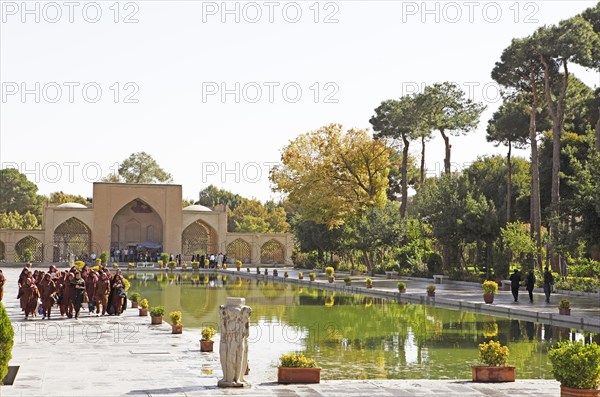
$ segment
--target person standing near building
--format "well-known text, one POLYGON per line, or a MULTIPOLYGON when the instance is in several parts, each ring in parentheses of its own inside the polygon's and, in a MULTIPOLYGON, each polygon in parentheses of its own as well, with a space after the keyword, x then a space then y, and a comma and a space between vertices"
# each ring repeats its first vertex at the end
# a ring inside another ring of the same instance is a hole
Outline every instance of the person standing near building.
POLYGON ((548 267, 546 267, 545 270, 543 277, 544 281, 544 291, 546 298, 546 303, 550 303, 550 296, 552 291, 552 287, 554 284, 554 278, 548 267))
POLYGON ((510 277, 512 294, 515 302, 518 302, 519 286, 520 288, 521 279, 521 275, 518 269, 515 268, 514 272, 510 277))
POLYGON ((526 277, 525 282, 526 288, 529 294, 530 302, 534 303, 533 302, 533 290, 535 286, 535 280, 536 282, 535 276, 533 270, 530 270, 526 277))
POLYGON ((4 290, 4 286, 6 282, 6 278, 3 274, 2 270, 0 270, 0 302, 2 301, 3 297, 4 290))

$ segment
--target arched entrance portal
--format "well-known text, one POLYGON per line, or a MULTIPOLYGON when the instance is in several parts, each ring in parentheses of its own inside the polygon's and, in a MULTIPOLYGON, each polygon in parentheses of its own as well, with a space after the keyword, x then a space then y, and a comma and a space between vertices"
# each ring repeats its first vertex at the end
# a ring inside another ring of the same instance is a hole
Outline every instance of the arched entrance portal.
POLYGON ((115 251, 119 250, 119 260, 124 261, 150 260, 154 261, 157 255, 162 251, 163 237, 163 223, 160 217, 152 207, 142 200, 138 198, 130 202, 120 209, 114 216, 111 225, 111 256, 117 256, 115 251), (126 251, 128 255, 124 255, 126 251))
POLYGON ((184 259, 190 259, 191 255, 198 254, 204 255, 217 254, 216 233, 213 228, 205 224, 199 220, 197 220, 188 226, 182 233, 182 254, 184 259))
POLYGON ((74 217, 68 219, 57 227, 54 232, 54 256, 53 260, 56 262, 68 261, 70 253, 80 259, 91 252, 91 232, 86 224, 74 217))

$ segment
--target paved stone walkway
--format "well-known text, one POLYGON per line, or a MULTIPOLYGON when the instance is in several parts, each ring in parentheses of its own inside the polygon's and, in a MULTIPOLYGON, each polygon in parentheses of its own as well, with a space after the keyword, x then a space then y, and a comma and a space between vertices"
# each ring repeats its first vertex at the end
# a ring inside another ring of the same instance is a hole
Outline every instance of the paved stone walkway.
MULTIPOLYGON (((559 396, 559 384, 552 380, 519 380, 515 383, 493 384, 477 384, 469 381, 437 380, 409 380, 325 381, 316 385, 280 385, 274 382, 276 370, 261 373, 254 371, 247 378, 252 386, 242 389, 218 389, 216 384, 221 375, 217 347, 214 353, 200 353, 197 331, 184 330, 183 335, 172 335, 169 324, 151 326, 149 317, 139 317, 136 309, 129 309, 120 317, 90 317, 85 311, 79 319, 57 319, 42 321, 40 317, 27 321, 23 319, 16 298, 16 278, 20 269, 9 269, 4 272, 9 280, 6 287, 4 303, 15 328, 15 344, 11 365, 20 366, 15 385, 0 387, 0 397, 27 396, 53 397, 64 396, 197 396, 220 395, 265 396, 417 396, 490 396, 494 397, 535 396, 559 396)), ((216 336, 215 347, 220 342, 216 336)), ((250 355, 251 364, 253 351, 250 355)))

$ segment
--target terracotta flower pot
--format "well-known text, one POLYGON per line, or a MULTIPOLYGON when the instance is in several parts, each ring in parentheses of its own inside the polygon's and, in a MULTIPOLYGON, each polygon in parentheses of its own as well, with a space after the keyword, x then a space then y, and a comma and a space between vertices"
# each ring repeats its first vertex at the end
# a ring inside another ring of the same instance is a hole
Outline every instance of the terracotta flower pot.
POLYGON ((146 308, 139 308, 139 316, 148 316, 148 309, 146 308))
POLYGON ((367 283, 366 288, 373 288, 373 285, 372 284, 368 284, 367 283))
POLYGON ((559 307, 559 314, 562 315, 570 315, 571 311, 571 309, 569 308, 563 308, 559 307))
POLYGON ((427 291, 427 295, 430 297, 435 297, 435 291, 427 291))
POLYGON ((484 294, 483 296, 485 304, 492 304, 494 300, 494 294, 484 294))
POLYGON ((347 286, 351 286, 351 282, 345 282, 346 287, 347 286))
POLYGON ((334 281, 334 277, 328 277, 328 281, 329 283, 333 283, 334 281))
POLYGON ((406 288, 405 288, 400 289, 399 287, 399 293, 406 293, 406 288))
POLYGON ((213 347, 214 341, 210 340, 200 340, 200 346, 201 352, 213 352, 213 347))
POLYGON ((180 325, 172 325, 172 334, 182 334, 182 331, 183 327, 180 323, 180 325))
POLYGON ((157 317, 153 316, 151 316, 151 324, 154 325, 158 325, 162 324, 162 316, 157 317))
POLYGON ((320 368, 301 368, 279 367, 278 370, 278 383, 290 384, 291 383, 300 383, 304 384, 309 383, 320 383, 320 368))
POLYGON ((588 389, 579 389, 569 388, 561 385, 561 397, 600 397, 600 389, 595 389, 592 390, 588 389))
POLYGON ((472 366, 472 378, 473 382, 515 382, 515 366, 495 366, 491 367, 485 366, 472 366))
POLYGON ((135 301, 132 301, 131 303, 131 307, 134 308, 138 308, 139 302, 135 301))

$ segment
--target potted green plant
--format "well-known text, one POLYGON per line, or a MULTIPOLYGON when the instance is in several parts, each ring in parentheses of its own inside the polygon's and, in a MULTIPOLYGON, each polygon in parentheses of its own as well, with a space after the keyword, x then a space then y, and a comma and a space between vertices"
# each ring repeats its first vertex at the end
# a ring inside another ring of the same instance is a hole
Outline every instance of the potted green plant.
POLYGON ((367 277, 366 280, 366 286, 367 288, 371 288, 373 287, 373 283, 371 278, 369 277, 367 277))
POLYGON ((201 352, 213 352, 213 346, 214 342, 212 339, 216 333, 216 330, 212 327, 206 327, 201 331, 202 339, 200 340, 200 344, 201 352))
POLYGON ((299 280, 303 280, 303 272, 299 272, 298 274, 298 278, 299 280))
POLYGON ((240 260, 236 260, 236 265, 237 271, 241 271, 240 270, 242 266, 242 262, 240 260))
POLYGON ((329 283, 333 283, 334 281, 334 268, 330 266, 328 267, 326 267, 325 272, 328 278, 329 283))
POLYGON ((426 290, 429 297, 434 297, 435 295, 436 286, 432 284, 432 285, 427 286, 426 290))
POLYGON ((562 315, 570 315, 571 311, 570 306, 570 301, 566 299, 561 299, 561 300, 559 303, 559 314, 562 315))
POLYGON ((150 310, 151 322, 152 325, 158 325, 162 324, 162 320, 164 315, 165 315, 166 311, 164 306, 155 306, 157 307, 152 307, 150 310))
POLYGON ((128 268, 135 268, 136 266, 134 262, 129 262, 128 264, 128 268))
POLYGON ((506 365, 508 361, 509 351, 508 346, 503 346, 498 342, 493 340, 479 345, 479 360, 484 366, 472 366, 472 380, 475 382, 515 382, 515 367, 506 365))
POLYGON ((277 269, 273 269, 272 274, 273 272, 273 277, 278 277, 278 271, 277 269))
POLYGON ((140 293, 134 292, 128 295, 131 302, 131 307, 134 308, 138 308, 139 301, 141 297, 140 293))
POLYGON ((482 285, 484 302, 487 304, 489 304, 493 303, 495 294, 497 294, 498 290, 498 283, 495 282, 490 280, 485 280, 482 285))
POLYGON ((590 344, 585 344, 581 341, 573 342, 571 341, 559 342, 559 343, 549 351, 548 356, 552 364, 554 377, 561 385, 561 397, 595 397, 600 396, 600 390, 598 390, 600 379, 600 346, 594 342, 590 344))
POLYGON ((113 262, 112 267, 116 269, 117 268, 120 266, 116 263, 114 263, 113 262))
POLYGON ((164 266, 164 262, 162 260, 158 260, 157 263, 158 266, 161 270, 164 266))
POLYGON ((278 368, 278 383, 288 384, 295 383, 307 384, 308 383, 320 383, 320 368, 317 367, 315 360, 305 357, 303 353, 297 354, 293 352, 288 354, 282 354, 280 358, 280 364, 278 368))
POLYGON ((200 266, 200 263, 198 261, 195 261, 191 262, 192 269, 194 270, 198 270, 200 266))
POLYGON ((181 266, 183 270, 186 270, 188 266, 187 263, 183 263, 181 266))
POLYGON ((256 274, 260 274, 260 267, 256 267, 256 274))
POLYGON ((179 311, 174 311, 169 314, 170 320, 171 320, 172 330, 172 334, 181 334, 183 326, 182 325, 182 313, 179 311))
POLYGON ((310 282, 311 281, 315 281, 316 277, 316 273, 313 272, 309 273, 310 282))
POLYGON ((149 303, 147 299, 145 298, 139 302, 139 316, 148 316, 148 311, 149 303))
POLYGON ((177 262, 173 261, 169 261, 167 264, 168 268, 172 270, 173 268, 174 270, 177 264, 177 262))
POLYGON ((398 282, 397 285, 397 287, 399 291, 399 293, 405 293, 406 291, 406 283, 404 282, 398 282))
POLYGON ((249 273, 250 272, 250 268, 248 267, 247 266, 246 271, 249 273))
POLYGON ((350 286, 351 284, 351 278, 348 276, 344 278, 344 281, 346 286, 350 286))
POLYGON ((285 271, 284 274, 284 278, 288 278, 289 275, 287 271, 285 271))

